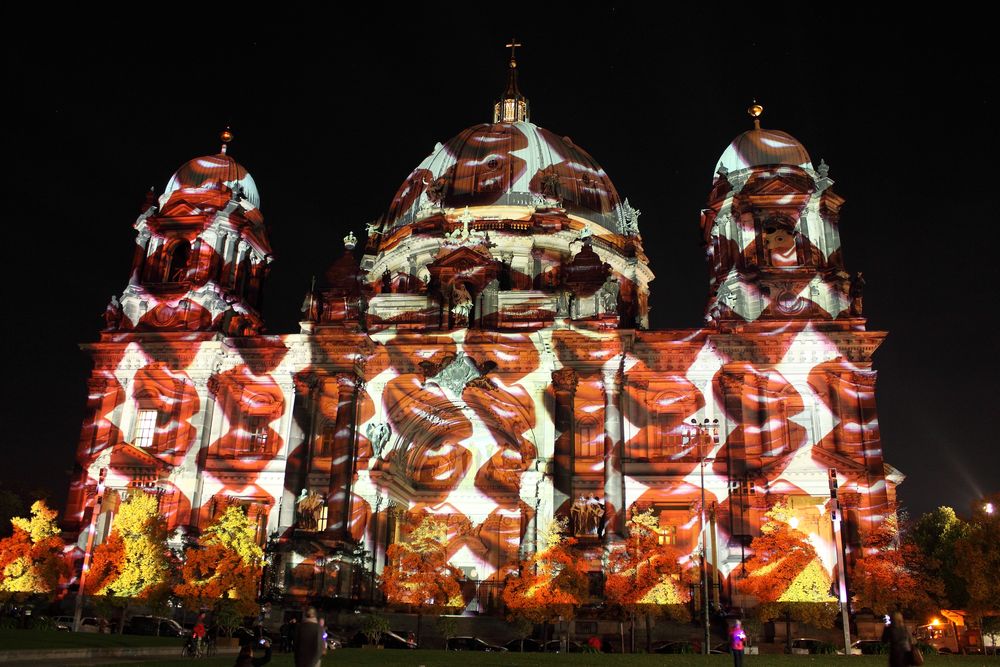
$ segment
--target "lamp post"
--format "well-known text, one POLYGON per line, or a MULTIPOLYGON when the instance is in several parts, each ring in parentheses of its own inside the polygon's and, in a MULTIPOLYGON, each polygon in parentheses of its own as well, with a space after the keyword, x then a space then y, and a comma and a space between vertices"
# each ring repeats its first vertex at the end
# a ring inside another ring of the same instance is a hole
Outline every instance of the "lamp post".
POLYGON ((836 469, 830 468, 828 473, 829 477, 829 485, 831 500, 831 519, 834 535, 839 574, 838 579, 838 594, 841 612, 841 618, 843 629, 843 637, 845 649, 845 655, 851 655, 851 640, 849 620, 849 604, 846 575, 846 559, 844 555, 843 513, 838 496, 838 490, 839 484, 836 469))
POLYGON ((91 515, 83 560, 74 610, 73 631, 79 633, 83 608, 83 599, 93 546, 96 529, 97 518, 102 508, 107 468, 101 468, 96 489, 95 500, 91 515))
POLYGON ((714 444, 718 436, 718 418, 710 422, 707 418, 700 425, 695 418, 690 421, 698 434, 698 443, 701 493, 700 518, 700 537, 702 592, 702 611, 704 626, 704 633, 702 653, 707 656, 710 651, 710 621, 708 600, 709 596, 709 590, 707 557, 708 551, 705 533, 706 518, 705 511, 705 485, 704 476, 705 465, 715 459, 705 457, 703 447, 710 442, 714 444))

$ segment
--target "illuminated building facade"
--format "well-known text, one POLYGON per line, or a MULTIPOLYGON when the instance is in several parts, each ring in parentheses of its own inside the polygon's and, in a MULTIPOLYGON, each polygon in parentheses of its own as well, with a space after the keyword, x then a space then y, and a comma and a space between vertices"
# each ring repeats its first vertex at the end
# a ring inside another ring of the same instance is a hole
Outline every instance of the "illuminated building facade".
POLYGON ((754 128, 734 139, 719 161, 700 223, 711 267, 711 295, 701 329, 649 331, 649 289, 654 276, 643 248, 638 211, 622 198, 598 162, 575 143, 530 123, 513 60, 507 92, 494 106, 494 123, 472 126, 436 148, 403 182, 383 219, 369 227, 363 250, 352 232, 344 249, 306 296, 299 334, 263 335, 260 304, 272 257, 253 177, 225 151, 185 163, 136 221, 136 245, 129 284, 110 304, 99 342, 83 346, 95 360, 67 518, 68 529, 106 536, 120 497, 134 487, 156 492, 175 535, 203 528, 230 503, 243 504, 259 524, 259 537, 277 536, 276 577, 287 595, 302 597, 364 595, 362 574, 382 570, 387 546, 425 512, 448 517, 450 561, 474 580, 490 581, 501 567, 534 550, 540 533, 556 515, 568 518, 583 557, 599 577, 603 553, 621 540, 628 511, 653 508, 662 540, 694 554, 703 540, 713 579, 727 599, 768 505, 779 498, 789 505, 832 576, 837 568, 831 487, 842 505, 847 552, 890 506, 900 475, 882 461, 870 358, 886 334, 867 331, 862 313, 863 281, 844 270, 838 228, 841 204, 825 164, 814 167, 804 147, 784 132, 754 128), (103 474, 108 491, 95 508, 93 489, 103 474), (375 558, 359 560, 358 544, 375 558))

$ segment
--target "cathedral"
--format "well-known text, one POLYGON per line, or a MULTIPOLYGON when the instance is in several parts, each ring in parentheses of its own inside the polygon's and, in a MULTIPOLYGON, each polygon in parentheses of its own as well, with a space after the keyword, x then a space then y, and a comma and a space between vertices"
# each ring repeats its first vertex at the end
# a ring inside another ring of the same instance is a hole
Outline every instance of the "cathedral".
POLYGON ((268 576, 288 601, 369 599, 389 547, 425 514, 447 519, 449 559, 479 591, 497 585, 500 571, 535 550, 552 519, 564 518, 598 591, 607 552, 624 538, 629 513, 652 510, 660 540, 706 565, 714 602, 743 604, 736 583, 767 509, 780 500, 815 547, 823 569, 834 583, 870 528, 891 511, 901 474, 882 460, 871 359, 886 333, 866 330, 862 277, 846 271, 838 231, 842 204, 825 163, 814 164, 805 147, 786 132, 761 128, 761 106, 750 107, 753 126, 726 146, 710 179, 699 225, 710 270, 705 320, 689 330, 650 330, 649 296, 654 274, 643 245, 639 213, 584 147, 532 123, 512 52, 507 89, 493 107, 493 123, 476 124, 437 146, 406 178, 380 220, 352 233, 304 298, 298 333, 264 334, 262 298, 272 259, 255 179, 227 150, 232 134, 223 133, 221 152, 185 162, 137 218, 129 281, 108 306, 100 340, 84 345, 94 364, 65 523, 81 552, 106 538, 121 499, 138 490, 156 494, 176 542, 205 528, 231 504, 246 507, 271 555, 268 576))

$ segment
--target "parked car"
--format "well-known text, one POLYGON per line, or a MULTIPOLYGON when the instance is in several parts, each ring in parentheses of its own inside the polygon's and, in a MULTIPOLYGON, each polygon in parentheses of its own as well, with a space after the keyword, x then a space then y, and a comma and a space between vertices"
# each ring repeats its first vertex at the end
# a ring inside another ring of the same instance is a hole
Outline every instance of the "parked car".
POLYGON ((146 616, 134 616, 126 622, 124 630, 125 634, 146 635, 157 635, 167 637, 180 637, 187 636, 189 633, 175 620, 162 617, 146 616))
MULTIPOLYGON (((404 649, 408 650, 418 648, 416 641, 410 639, 404 638, 403 634, 409 634, 393 631, 389 631, 382 634, 380 642, 387 649, 404 649)), ((348 644, 351 648, 357 648, 369 644, 368 638, 360 630, 351 639, 348 644)))
POLYGON ((523 650, 522 647, 522 640, 516 639, 507 642, 504 646, 508 651, 515 652, 540 652, 543 650, 543 646, 541 642, 535 639, 529 638, 523 639, 523 650))
MULTIPOLYGON (((691 654, 700 653, 700 647, 696 647, 694 643, 690 641, 667 641, 652 644, 652 653, 669 654, 691 654)), ((724 642, 711 647, 709 651, 710 654, 719 654, 728 653, 728 645, 724 642)))
POLYGON ((884 643, 879 640, 860 640, 852 643, 852 655, 856 654, 865 655, 882 655, 887 654, 889 649, 888 644, 884 643))
POLYGON ((798 655, 807 655, 821 653, 821 647, 827 644, 820 639, 807 638, 798 638, 791 641, 791 654, 798 655))
POLYGON ((58 631, 72 631, 74 622, 74 616, 57 616, 52 619, 55 625, 55 629, 58 631))
MULTIPOLYGON (((551 653, 559 653, 564 652, 562 641, 558 639, 547 641, 544 648, 544 652, 551 653)), ((566 644, 565 652, 572 653, 578 653, 583 652, 583 646, 577 642, 570 640, 566 644)))
POLYGON ((446 650, 461 651, 501 652, 508 652, 505 647, 489 643, 477 637, 466 636, 464 637, 453 637, 447 640, 446 650))

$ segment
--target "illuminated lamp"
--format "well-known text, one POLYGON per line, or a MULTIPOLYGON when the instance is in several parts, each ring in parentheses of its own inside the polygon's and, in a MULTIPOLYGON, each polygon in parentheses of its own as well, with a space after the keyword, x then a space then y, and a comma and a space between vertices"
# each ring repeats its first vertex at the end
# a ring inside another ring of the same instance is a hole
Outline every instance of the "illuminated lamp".
POLYGON ((991 515, 994 513, 995 509, 994 504, 991 502, 986 502, 983 508, 986 513, 991 515))
POLYGON ((760 118, 765 108, 754 100, 752 105, 747 110, 747 112, 753 119, 755 129, 760 129, 760 118))

